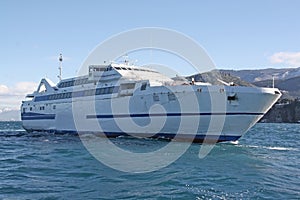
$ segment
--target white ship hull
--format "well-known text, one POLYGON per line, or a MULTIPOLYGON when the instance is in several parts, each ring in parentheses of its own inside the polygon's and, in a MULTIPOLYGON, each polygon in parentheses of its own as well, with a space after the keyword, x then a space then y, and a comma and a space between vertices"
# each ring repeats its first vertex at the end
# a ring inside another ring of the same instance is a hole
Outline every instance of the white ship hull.
MULTIPOLYGON (((167 88, 163 86, 150 87, 144 91, 136 90, 131 96, 121 95, 119 91, 106 98, 97 96, 77 97, 59 100, 52 102, 42 101, 34 103, 36 107, 44 106, 44 110, 40 111, 22 112, 22 119, 23 127, 28 131, 46 131, 58 133, 81 133, 104 134, 108 137, 114 137, 126 135, 130 135, 136 137, 154 137, 181 140, 193 140, 194 142, 225 141, 233 141, 237 140, 263 116, 279 98, 281 94, 278 89, 266 88, 243 87, 221 86, 182 86, 170 86, 167 88), (55 109, 52 108, 55 103, 55 109)), ((22 107, 26 106, 25 102, 22 107)))

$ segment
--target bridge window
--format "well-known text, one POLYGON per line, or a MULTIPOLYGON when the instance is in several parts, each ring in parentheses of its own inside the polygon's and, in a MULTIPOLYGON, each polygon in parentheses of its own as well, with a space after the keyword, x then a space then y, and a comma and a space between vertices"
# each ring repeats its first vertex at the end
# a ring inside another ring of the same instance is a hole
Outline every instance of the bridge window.
POLYGON ((123 83, 125 84, 121 84, 121 90, 130 89, 134 89, 135 87, 135 83, 123 83))
POLYGON ((141 87, 141 90, 145 90, 147 85, 147 83, 143 83, 141 87))
POLYGON ((109 87, 108 94, 112 94, 113 92, 113 87, 109 87))

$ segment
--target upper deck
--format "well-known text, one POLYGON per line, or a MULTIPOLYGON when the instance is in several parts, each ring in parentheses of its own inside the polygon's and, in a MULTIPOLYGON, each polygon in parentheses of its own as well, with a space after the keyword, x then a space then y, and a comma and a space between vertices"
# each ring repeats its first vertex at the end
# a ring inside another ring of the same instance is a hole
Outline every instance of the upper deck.
MULTIPOLYGON (((27 95, 27 100, 40 101, 57 100, 64 99, 68 99, 72 97, 86 96, 95 93, 99 95, 111 94, 117 92, 115 88, 120 88, 120 90, 128 90, 128 85, 134 84, 136 88, 139 84, 146 84, 150 86, 154 86, 169 85, 175 82, 175 81, 153 69, 125 64, 118 64, 113 63, 106 65, 90 65, 88 71, 87 75, 62 80, 56 85, 47 79, 42 79, 39 85, 37 90, 31 94, 27 95)), ((135 88, 130 88, 131 91, 135 88)), ((129 92, 132 93, 133 91, 129 92)))
POLYGON ((111 64, 107 65, 90 65, 89 68, 88 75, 64 80, 60 81, 57 86, 59 88, 63 88, 74 87, 82 85, 90 84, 96 82, 104 83, 113 82, 120 79, 124 80, 126 79, 132 81, 149 80, 151 86, 163 85, 168 82, 173 82, 173 80, 166 76, 160 73, 155 70, 144 67, 139 67, 131 65, 121 64, 111 64))

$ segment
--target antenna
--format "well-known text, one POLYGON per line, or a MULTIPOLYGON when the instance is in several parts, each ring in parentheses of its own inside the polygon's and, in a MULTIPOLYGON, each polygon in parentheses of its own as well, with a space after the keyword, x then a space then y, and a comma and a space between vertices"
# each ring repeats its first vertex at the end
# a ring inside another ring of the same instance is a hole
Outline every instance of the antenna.
POLYGON ((63 59, 62 54, 60 54, 59 59, 60 64, 58 70, 59 68, 59 73, 58 77, 61 82, 62 78, 62 63, 63 59))

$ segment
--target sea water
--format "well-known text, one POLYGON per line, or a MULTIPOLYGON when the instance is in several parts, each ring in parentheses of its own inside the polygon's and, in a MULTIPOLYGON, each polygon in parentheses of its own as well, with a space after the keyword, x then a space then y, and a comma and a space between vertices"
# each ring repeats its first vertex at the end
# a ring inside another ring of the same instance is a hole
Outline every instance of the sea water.
MULTIPOLYGON (((199 159, 200 144, 192 144, 188 150, 176 161, 169 166, 153 172, 139 174, 122 172, 110 168, 100 162, 89 153, 82 143, 79 136, 67 134, 60 135, 45 133, 28 133, 23 130, 20 122, 0 122, 0 199, 300 199, 300 124, 257 124, 241 138, 238 143, 218 143, 205 158, 199 159)), ((126 147, 138 151, 142 149, 156 149, 165 146, 168 142, 163 140, 120 138, 110 139, 120 147, 126 147)))

